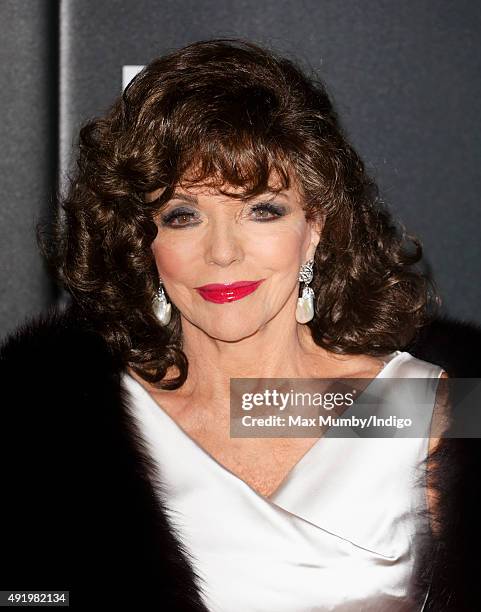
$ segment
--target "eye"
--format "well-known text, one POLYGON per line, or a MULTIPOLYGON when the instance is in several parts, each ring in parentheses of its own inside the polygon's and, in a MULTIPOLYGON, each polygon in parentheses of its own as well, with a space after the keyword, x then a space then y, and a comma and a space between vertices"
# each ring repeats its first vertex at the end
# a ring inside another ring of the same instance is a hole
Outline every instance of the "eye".
POLYGON ((162 224, 171 227, 175 227, 175 228, 188 226, 192 224, 184 222, 195 217, 195 213, 189 209, 183 208, 177 208, 163 216, 162 217, 162 224))
MULTIPOLYGON (((190 227, 199 224, 190 222, 196 217, 196 212, 184 207, 179 207, 169 212, 161 217, 162 225, 172 228, 190 227)), ((253 212, 256 221, 265 222, 272 221, 287 214, 284 206, 268 202, 266 203, 259 203, 251 207, 251 212, 253 212)))
POLYGON ((261 203, 253 206, 251 211, 255 213, 263 213, 255 216, 257 220, 262 222, 265 221, 271 221, 276 219, 285 215, 286 211, 285 207, 283 206, 271 203, 261 203))

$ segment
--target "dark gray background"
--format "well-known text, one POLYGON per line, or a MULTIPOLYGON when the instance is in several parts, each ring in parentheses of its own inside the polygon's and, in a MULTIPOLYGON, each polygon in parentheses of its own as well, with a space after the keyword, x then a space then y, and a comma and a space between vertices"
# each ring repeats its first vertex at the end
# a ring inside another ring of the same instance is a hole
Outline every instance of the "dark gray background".
POLYGON ((424 245, 426 266, 431 269, 444 301, 444 311, 451 316, 481 322, 480 243, 479 239, 481 139, 480 135, 481 3, 474 1, 421 0, 393 1, 318 0, 162 1, 133 1, 67 0, 47 2, 5 0, 0 4, 1 104, 2 177, 0 279, 4 290, 0 313, 0 337, 28 315, 38 312, 58 297, 43 269, 35 245, 33 225, 40 212, 48 209, 57 178, 60 189, 73 158, 78 129, 86 119, 103 113, 122 89, 122 65, 143 65, 159 55, 199 39, 228 36, 245 37, 284 53, 317 73, 325 81, 351 139, 379 183, 383 197, 408 229, 420 237, 424 245))

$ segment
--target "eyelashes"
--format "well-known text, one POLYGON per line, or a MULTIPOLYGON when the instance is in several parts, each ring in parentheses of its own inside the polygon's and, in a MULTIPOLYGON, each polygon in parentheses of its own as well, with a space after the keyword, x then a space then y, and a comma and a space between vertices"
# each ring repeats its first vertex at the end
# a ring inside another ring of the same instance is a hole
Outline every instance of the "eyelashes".
MULTIPOLYGON (((197 213, 191 209, 186 207, 178 207, 160 217, 163 226, 174 228, 191 227, 200 223, 199 221, 193 223, 191 222, 186 224, 185 219, 192 219, 196 217, 197 213)), ((285 206, 272 203, 260 203, 251 207, 250 212, 254 214, 256 221, 261 223, 270 222, 284 216, 287 214, 287 210, 285 206), (258 213, 268 213, 268 217, 260 216, 255 216, 258 213)))

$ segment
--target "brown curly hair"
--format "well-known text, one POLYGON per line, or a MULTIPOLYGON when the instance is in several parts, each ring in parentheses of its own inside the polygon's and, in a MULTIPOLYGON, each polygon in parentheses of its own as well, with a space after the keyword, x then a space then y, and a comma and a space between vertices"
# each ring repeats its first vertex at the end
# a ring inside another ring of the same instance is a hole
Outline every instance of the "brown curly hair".
POLYGON ((323 215, 325 223, 314 261, 315 316, 308 324, 316 344, 336 353, 381 355, 406 346, 429 317, 429 305, 440 304, 432 280, 413 266, 423 257, 421 243, 392 220, 360 158, 346 138, 324 85, 315 75, 308 75, 294 62, 254 43, 233 37, 200 41, 153 60, 135 77, 103 117, 91 119, 80 130, 77 166, 65 196, 59 198, 58 211, 48 228, 40 229, 37 237, 44 257, 59 281, 116 354, 140 376, 162 389, 177 389, 187 378, 188 362, 182 346, 180 313, 173 303, 171 324, 162 328, 154 314, 151 301, 160 283, 151 247, 158 229, 153 220, 179 184, 209 184, 225 195, 224 184, 242 188, 238 197, 249 198, 269 190, 289 188, 291 170, 300 186, 307 221, 323 215), (165 188, 160 198, 147 203, 146 193, 165 188), (165 379, 169 367, 178 367, 178 377, 165 379), (268 183, 273 175, 281 178, 281 186, 268 183))

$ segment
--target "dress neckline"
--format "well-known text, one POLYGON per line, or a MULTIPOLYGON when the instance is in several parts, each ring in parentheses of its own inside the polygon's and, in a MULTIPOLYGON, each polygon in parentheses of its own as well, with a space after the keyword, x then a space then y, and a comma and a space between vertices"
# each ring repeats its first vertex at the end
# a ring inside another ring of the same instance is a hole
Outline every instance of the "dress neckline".
MULTIPOLYGON (((193 439, 150 394, 126 369, 122 375, 128 379, 147 401, 152 408, 156 409, 157 413, 161 415, 170 427, 197 453, 205 460, 212 462, 219 469, 231 476, 240 485, 246 487, 258 497, 270 504, 275 504, 275 499, 279 492, 283 489, 286 483, 291 480, 294 472, 297 472, 310 455, 314 453, 319 446, 320 441, 324 439, 330 428, 310 447, 291 468, 277 487, 270 495, 266 496, 258 492, 239 476, 222 464, 212 455, 193 439)), ((399 357, 406 353, 398 350, 388 355, 388 361, 383 361, 384 366, 376 376, 371 379, 367 386, 363 390, 364 394, 373 382, 378 379, 384 378, 386 373, 399 357)), ((347 409, 352 409, 355 403, 347 409)))

